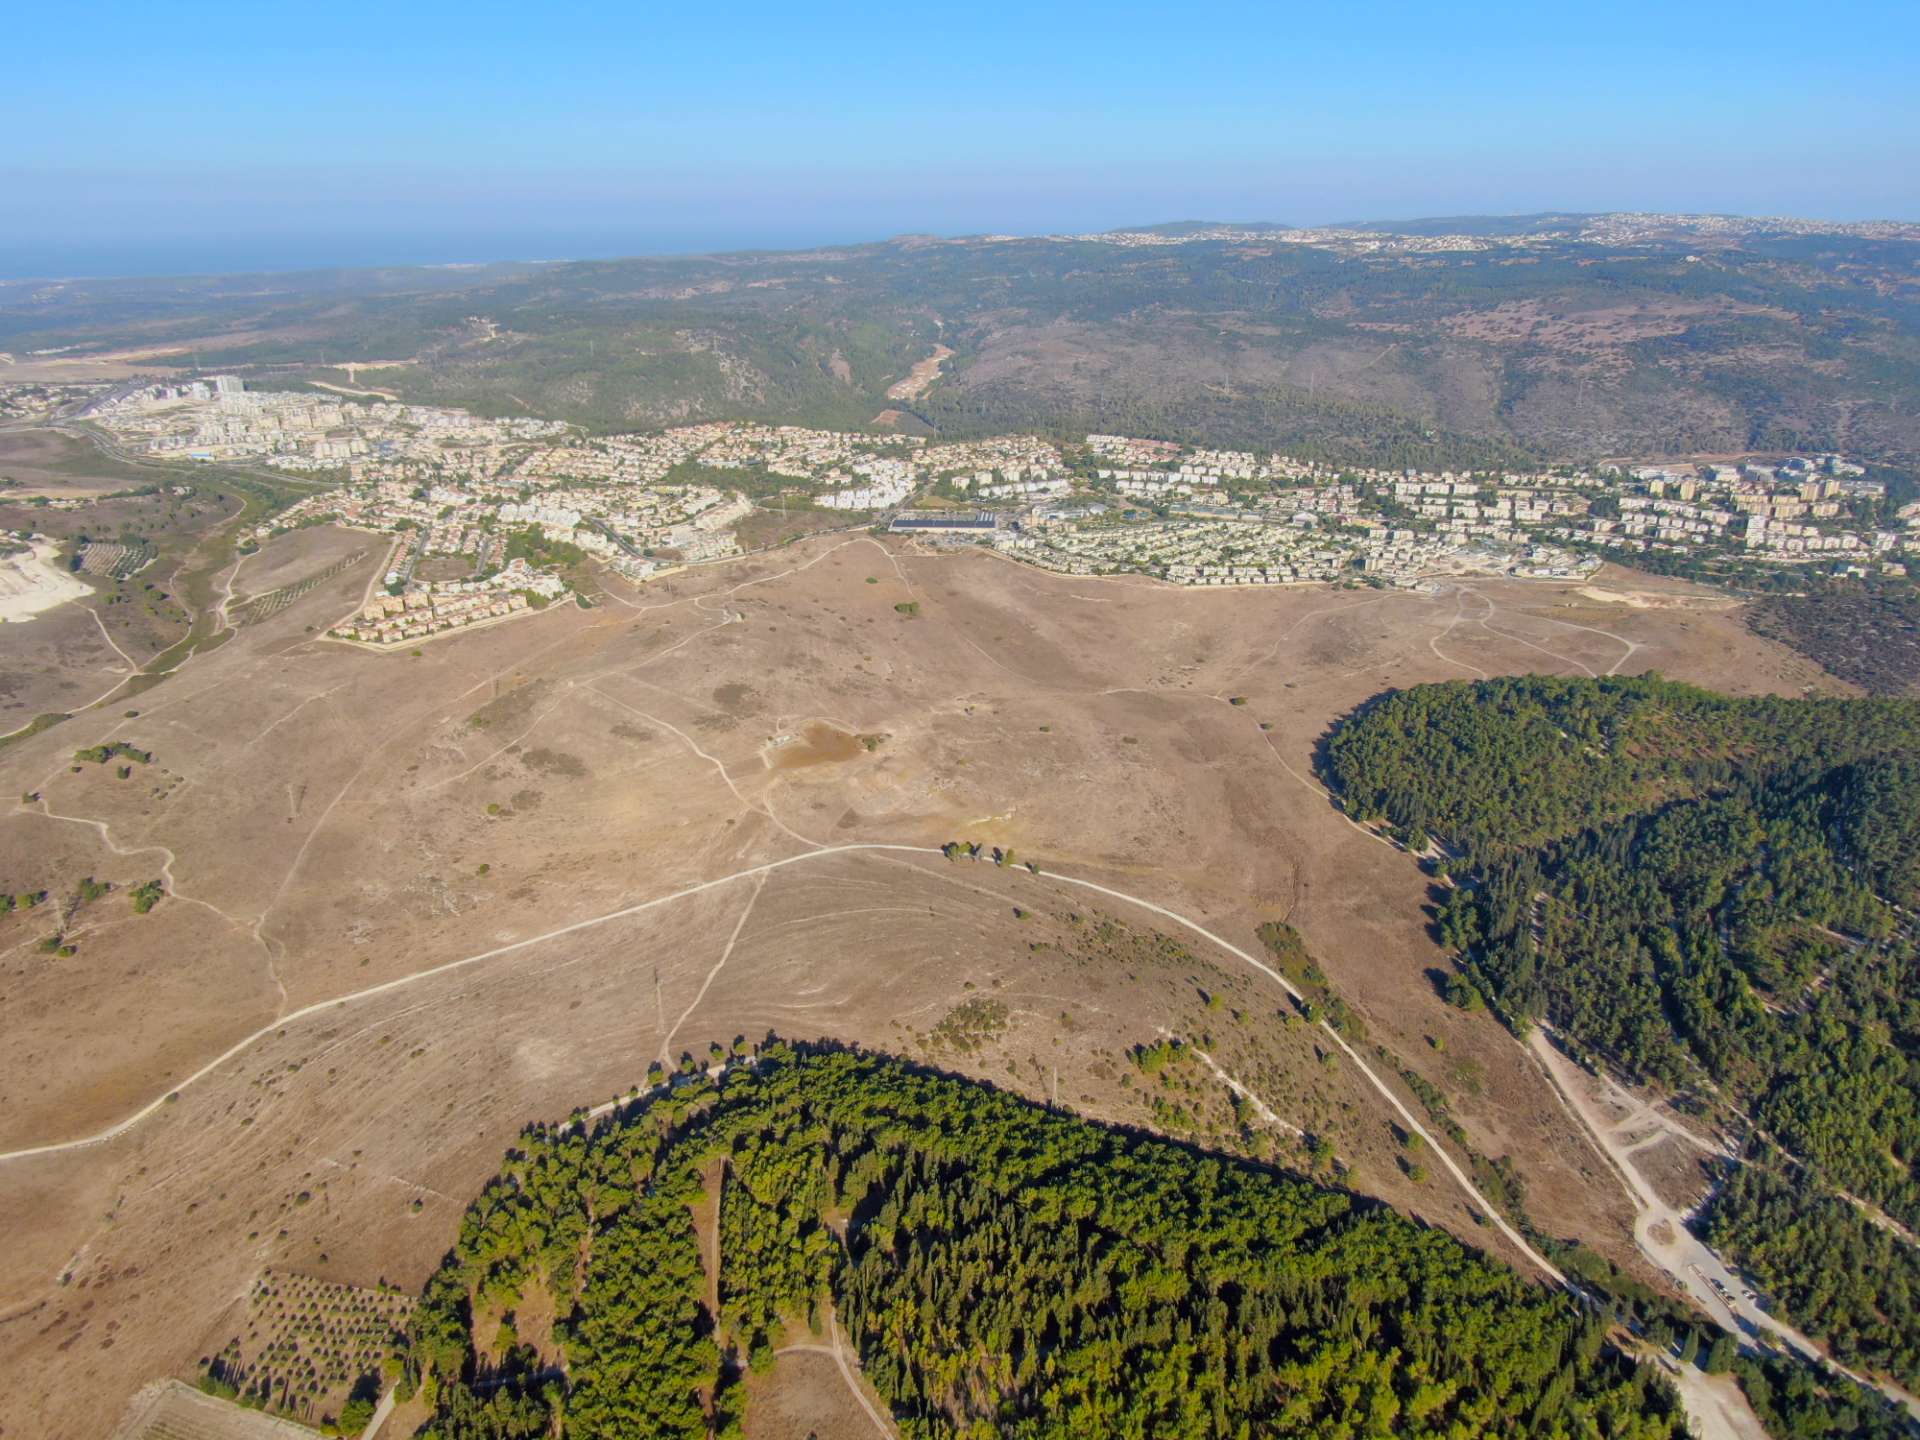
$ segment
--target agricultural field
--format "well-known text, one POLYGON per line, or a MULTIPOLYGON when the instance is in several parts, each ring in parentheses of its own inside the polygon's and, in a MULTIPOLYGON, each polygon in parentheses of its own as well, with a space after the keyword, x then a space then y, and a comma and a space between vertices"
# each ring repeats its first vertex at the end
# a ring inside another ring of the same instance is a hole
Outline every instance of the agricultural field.
POLYGON ((315 1432, 310 1428, 171 1379, 147 1387, 137 1394, 112 1434, 113 1440, 308 1440, 315 1432))
MULTIPOLYGON (((341 1417, 346 1406, 384 1392, 414 1302, 411 1296, 393 1289, 357 1287, 291 1272, 267 1271, 256 1281, 234 1326, 236 1333, 202 1361, 203 1380, 223 1394, 236 1394, 264 1409, 310 1423, 341 1417)), ((300 1191, 290 1201, 295 1208, 312 1202, 313 1191, 300 1191)))
MULTIPOLYGON (((126 671, 176 663, 172 652, 210 639, 212 628, 194 632, 194 618, 214 619, 215 575, 232 565, 232 533, 270 506, 307 491, 303 484, 217 468, 134 463, 105 452, 96 434, 86 430, 0 429, 0 476, 18 482, 0 488, 0 529, 35 531, 48 536, 83 561, 75 576, 92 588, 92 599, 83 602, 97 617, 72 628, 95 632, 116 653, 115 662, 126 671)), ((38 688, 19 708, 37 714, 56 708, 38 688)), ((3 663, 11 668, 17 649, 34 644, 32 633, 12 637, 3 663)), ((54 614, 64 617, 81 607, 67 606, 54 614)))
MULTIPOLYGON (((237 590, 227 604, 228 619, 236 626, 257 624, 269 619, 314 589, 368 560, 379 547, 362 543, 290 583, 251 592, 237 590)), ((247 582, 256 586, 267 582, 259 566, 246 575, 247 582)), ((235 581, 240 578, 236 566, 235 581)))
POLYGON ((154 559, 154 550, 141 541, 131 544, 91 541, 80 546, 76 553, 81 573, 110 580, 123 580, 138 572, 154 559))

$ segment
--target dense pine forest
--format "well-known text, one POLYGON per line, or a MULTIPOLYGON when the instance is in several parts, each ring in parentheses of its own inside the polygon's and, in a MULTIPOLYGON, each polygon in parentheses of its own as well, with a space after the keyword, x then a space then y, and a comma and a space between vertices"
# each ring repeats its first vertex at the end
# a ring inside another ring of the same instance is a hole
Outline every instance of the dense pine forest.
POLYGON ((1586 1057, 1658 1086, 1748 1136, 1747 1162, 1717 1192, 1701 1222, 1711 1241, 1763 1281, 1788 1319, 1829 1343, 1840 1360, 1920 1383, 1920 1174, 1920 991, 1913 907, 1920 902, 1920 702, 1887 700, 1734 699, 1652 677, 1588 680, 1526 677, 1425 686, 1382 696, 1335 730, 1322 759, 1349 815, 1391 823, 1417 848, 1444 843, 1440 936, 1461 955, 1449 996, 1465 1006, 1490 1005, 1518 1031, 1543 1020, 1586 1057))
POLYGON ((783 1343, 847 1344, 904 1437, 1592 1436, 1656 1440, 1684 1433, 1672 1391, 1607 1345, 1605 1318, 1385 1208, 1271 1170, 1063 1115, 982 1085, 865 1054, 770 1044, 752 1065, 692 1079, 597 1124, 533 1130, 464 1218, 455 1248, 428 1285, 411 1325, 411 1376, 433 1403, 436 1440, 529 1437, 698 1437, 742 1434, 749 1376, 777 1370, 783 1343), (512 1315, 548 1305, 558 1318, 543 1348, 519 1342, 512 1315))

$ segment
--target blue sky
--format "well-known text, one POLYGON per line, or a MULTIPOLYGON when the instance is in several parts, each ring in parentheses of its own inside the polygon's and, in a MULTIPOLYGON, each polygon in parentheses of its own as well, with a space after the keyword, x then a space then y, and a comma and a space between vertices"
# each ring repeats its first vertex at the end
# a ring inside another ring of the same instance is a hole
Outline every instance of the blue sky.
POLYGON ((14 63, 0 101, 0 275, 146 272, 586 255, 809 244, 918 230, 953 233, 1094 228, 1193 217, 1311 222, 1440 214, 1634 208, 1920 219, 1920 7, 1885 3, 1444 4, 920 5, 741 3, 725 5, 269 4, 18 6, 5 25, 14 63))

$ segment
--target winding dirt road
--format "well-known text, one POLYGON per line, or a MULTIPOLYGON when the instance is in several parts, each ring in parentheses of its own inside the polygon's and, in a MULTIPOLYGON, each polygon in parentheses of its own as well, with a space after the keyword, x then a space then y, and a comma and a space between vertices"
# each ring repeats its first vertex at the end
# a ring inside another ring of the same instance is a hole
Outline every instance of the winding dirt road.
MULTIPOLYGON (((121 1120, 93 1134, 0 1152, 0 1163, 13 1163, 101 1144, 123 1135, 164 1107, 170 1097, 188 1089, 270 1035, 298 1022, 573 934, 636 915, 746 879, 761 879, 779 870, 834 855, 880 852, 928 857, 942 855, 936 848, 881 842, 855 842, 817 848, 741 870, 648 900, 304 1007, 281 1016, 238 1041, 171 1088, 121 1120)), ((1558 1284, 1567 1284, 1564 1274, 1529 1244, 1482 1196, 1465 1171, 1395 1093, 1331 1025, 1322 1020, 1319 1028, 1367 1080, 1407 1130, 1419 1134, 1471 1203, 1539 1271, 1558 1284)), ((1207 941, 1272 981, 1297 1001, 1306 999, 1279 971, 1186 916, 1144 898, 1088 880, 1047 871, 1031 883, 1067 885, 1097 893, 1169 921, 1207 941)), ((1008 873, 1025 876, 1023 868, 1008 873)))
POLYGON ((1555 1045, 1543 1027, 1534 1029, 1527 1046, 1545 1072, 1553 1090, 1624 1183, 1638 1210, 1632 1232, 1638 1249, 1722 1328, 1742 1340, 1770 1334, 1805 1359, 1831 1367, 1863 1386, 1875 1388, 1920 1420, 1920 1401, 1899 1386, 1855 1374, 1828 1358, 1814 1341, 1761 1308, 1745 1280, 1687 1226, 1687 1215, 1664 1201, 1639 1168, 1634 1156, 1653 1139, 1677 1134, 1693 1145, 1713 1152, 1713 1148, 1633 1097, 1619 1094, 1629 1110, 1624 1118, 1609 1117, 1596 1105, 1587 1088, 1585 1073, 1555 1045))

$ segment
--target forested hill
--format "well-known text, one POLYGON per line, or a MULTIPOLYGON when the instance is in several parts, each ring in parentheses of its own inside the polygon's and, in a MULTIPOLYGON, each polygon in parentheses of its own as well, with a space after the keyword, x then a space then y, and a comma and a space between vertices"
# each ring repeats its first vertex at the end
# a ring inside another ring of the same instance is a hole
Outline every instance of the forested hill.
POLYGON ((1602 1318, 1388 1209, 1265 1169, 1093 1124, 888 1058, 772 1044, 752 1067, 694 1080, 597 1127, 534 1131, 464 1218, 456 1247, 429 1283, 411 1326, 413 1375, 430 1390, 437 1440, 530 1437, 697 1437, 743 1434, 747 1368, 779 1385, 780 1345, 845 1339, 907 1440, 938 1437, 1605 1436, 1652 1440, 1684 1433, 1665 1383, 1607 1348, 1602 1318), (559 1317, 551 1354, 495 1341, 501 1316, 539 1293, 559 1317), (709 1313, 705 1258, 718 1192, 718 1318, 709 1313))
POLYGON ((1751 1164, 1718 1194, 1704 1221, 1711 1238, 1766 1280, 1801 1327, 1830 1341, 1840 1358, 1920 1384, 1920 1250, 1902 1232, 1920 1228, 1920 984, 1913 909, 1920 900, 1920 701, 1735 699, 1660 680, 1518 678, 1419 687, 1382 697, 1339 727, 1326 744, 1325 765, 1351 816, 1396 825, 1418 849, 1436 835, 1455 851, 1438 925, 1462 963, 1451 996, 1469 1007, 1489 1002, 1517 1029, 1544 1018, 1571 1042, 1634 1076, 1686 1093, 1734 1131, 1752 1134, 1751 1164))
POLYGON ((68 359, 171 346, 260 384, 306 379, 391 391, 406 399, 550 416, 612 431, 733 417, 857 428, 904 407, 941 433, 1116 431, 1336 460, 1429 468, 1747 450, 1834 450, 1885 464, 1920 464, 1920 234, 1911 227, 1788 226, 1633 217, 1536 217, 1537 223, 1449 221, 1384 233, 1193 229, 1177 244, 1116 243, 1117 237, 915 238, 822 250, 447 269, 0 285, 0 350, 68 359), (953 353, 930 388, 905 400, 888 391, 939 344, 953 353))
POLYGON ((1326 759, 1347 811, 1359 820, 1388 818, 1398 825, 1444 835, 1475 864, 1510 855, 1682 799, 1711 794, 1757 778, 1808 776, 1854 763, 1920 754, 1920 704, 1901 700, 1735 698, 1653 676, 1589 680, 1526 676, 1420 686, 1378 697, 1336 730, 1327 743, 1326 759))

